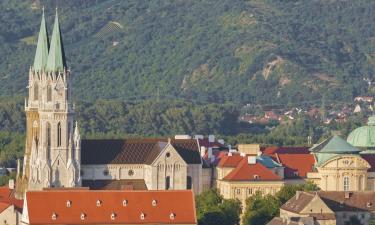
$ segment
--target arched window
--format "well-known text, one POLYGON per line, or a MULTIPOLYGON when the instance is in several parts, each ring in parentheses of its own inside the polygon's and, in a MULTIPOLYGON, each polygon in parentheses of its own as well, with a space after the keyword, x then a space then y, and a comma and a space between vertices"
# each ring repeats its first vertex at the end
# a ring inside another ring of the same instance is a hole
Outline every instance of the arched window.
POLYGON ((170 176, 167 176, 165 182, 165 189, 168 190, 170 189, 170 176))
POLYGON ((57 126, 57 146, 60 147, 61 145, 61 123, 59 122, 57 126))
POLYGON ((187 188, 188 190, 192 189, 192 177, 191 176, 187 176, 187 188))
POLYGON ((38 94, 39 92, 38 85, 36 82, 34 85, 34 97, 33 95, 34 99, 34 100, 38 100, 38 94))
POLYGON ((50 123, 47 123, 46 129, 47 137, 47 146, 48 148, 51 147, 51 128, 50 123))
POLYGON ((52 89, 50 85, 48 85, 47 88, 47 100, 48 102, 52 101, 52 89))
POLYGON ((350 184, 349 179, 349 177, 344 177, 343 190, 345 191, 349 191, 350 184))

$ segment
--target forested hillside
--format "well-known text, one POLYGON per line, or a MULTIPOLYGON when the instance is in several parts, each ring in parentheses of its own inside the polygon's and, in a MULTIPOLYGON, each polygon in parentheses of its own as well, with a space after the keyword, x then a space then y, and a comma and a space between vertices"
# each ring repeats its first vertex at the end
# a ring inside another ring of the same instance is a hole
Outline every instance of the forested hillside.
POLYGON ((197 103, 265 103, 290 104, 322 99, 323 94, 327 100, 350 101, 357 95, 367 93, 372 94, 374 90, 364 79, 372 81, 375 74, 375 1, 369 0, 343 1, 336 0, 302 1, 260 0, 155 0, 151 1, 137 0, 49 0, 1 0, 0 8, 0 95, 25 95, 28 69, 32 63, 35 50, 36 36, 39 29, 41 6, 45 4, 48 24, 50 32, 57 2, 68 62, 74 76, 74 99, 88 101, 103 99, 138 100, 172 98, 189 99, 197 103))

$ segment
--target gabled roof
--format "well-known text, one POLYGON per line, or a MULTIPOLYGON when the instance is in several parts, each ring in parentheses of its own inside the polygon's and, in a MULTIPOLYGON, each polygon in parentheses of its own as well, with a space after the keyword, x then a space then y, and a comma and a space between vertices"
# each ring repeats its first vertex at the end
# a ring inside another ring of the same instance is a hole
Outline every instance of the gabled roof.
POLYGON ((277 154, 277 156, 280 162, 285 168, 284 167, 284 172, 285 178, 291 178, 296 177, 295 172, 299 172, 297 177, 306 177, 308 172, 312 172, 314 164, 315 164, 315 159, 313 155, 311 154, 277 154))
POLYGON ((196 220, 194 196, 192 190, 166 191, 103 191, 81 190, 50 190, 46 191, 31 191, 26 193, 27 206, 29 221, 31 225, 38 224, 196 224, 196 220))
POLYGON ((0 187, 0 202, 2 206, 2 210, 4 210, 10 206, 10 205, 14 205, 15 209, 19 211, 20 212, 22 212, 23 204, 23 200, 16 199, 15 196, 15 190, 13 189, 9 189, 9 187, 7 186, 4 186, 0 187), (7 207, 5 206, 8 205, 7 207))
POLYGON ((270 146, 272 147, 267 147, 262 151, 264 155, 268 155, 274 157, 276 153, 277 154, 309 154, 309 148, 307 147, 284 147, 270 146))
POLYGON ((44 10, 43 11, 42 18, 40 28, 35 56, 33 66, 35 71, 38 71, 45 70, 47 62, 49 45, 48 34, 45 21, 44 10))
MULTIPOLYGON (((161 152, 168 143, 167 139, 146 139, 119 139, 115 140, 111 139, 93 140, 90 139, 81 141, 81 161, 83 165, 98 164, 151 164, 161 152)), ((192 139, 180 140, 172 139, 171 142, 172 145, 187 164, 201 164, 201 159, 198 147, 197 141, 192 139)))
POLYGON ((228 155, 222 156, 222 157, 219 163, 218 162, 218 167, 235 167, 242 161, 244 157, 239 154, 234 154, 232 155, 228 155))
POLYGON ((301 192, 297 192, 295 196, 294 196, 281 206, 281 209, 285 209, 284 210, 296 213, 300 213, 312 200, 315 196, 316 195, 315 193, 301 192))
POLYGON ((320 153, 332 153, 337 154, 344 153, 349 154, 355 154, 360 152, 361 151, 350 144, 340 137, 335 135, 330 138, 327 139, 316 146, 312 147, 310 150, 311 152, 320 153))
POLYGON ((243 158, 236 168, 231 171, 228 175, 223 178, 223 180, 236 181, 276 181, 281 180, 281 177, 280 177, 264 166, 261 163, 257 162, 254 164, 250 164, 248 163, 248 159, 247 157, 243 157, 243 158))
POLYGON ((54 26, 51 41, 46 68, 47 71, 55 71, 53 72, 59 71, 63 71, 66 66, 66 62, 63 44, 60 28, 57 10, 56 11, 54 26))

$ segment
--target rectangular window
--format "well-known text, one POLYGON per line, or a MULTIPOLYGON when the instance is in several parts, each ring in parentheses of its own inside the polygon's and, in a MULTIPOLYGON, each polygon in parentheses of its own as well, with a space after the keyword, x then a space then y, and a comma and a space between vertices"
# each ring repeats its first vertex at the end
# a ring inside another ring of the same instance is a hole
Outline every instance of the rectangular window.
POLYGON ((236 192, 238 195, 241 194, 241 189, 236 189, 236 192))

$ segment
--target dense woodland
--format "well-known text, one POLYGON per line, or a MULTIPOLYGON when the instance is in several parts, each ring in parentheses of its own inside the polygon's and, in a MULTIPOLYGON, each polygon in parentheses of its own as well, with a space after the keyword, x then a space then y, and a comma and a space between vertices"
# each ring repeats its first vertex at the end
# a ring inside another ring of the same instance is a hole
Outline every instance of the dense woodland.
POLYGON ((240 123, 237 119, 243 104, 283 107, 296 106, 321 105, 323 96, 328 103, 351 102, 354 96, 364 94, 373 95, 375 89, 371 82, 374 77, 375 51, 375 13, 375 2, 370 0, 344 1, 331 1, 229 0, 174 0, 152 1, 131 0, 127 1, 113 0, 1 0, 0 5, 0 159, 1 165, 14 166, 16 158, 22 156, 24 142, 25 120, 23 109, 23 98, 26 94, 28 70, 33 61, 42 5, 45 5, 49 34, 51 31, 56 4, 59 8, 59 14, 68 63, 73 75, 74 97, 76 104, 76 116, 84 138, 115 138, 133 136, 159 137, 180 134, 213 134, 226 139, 231 145, 239 142, 284 145, 306 145, 307 136, 313 136, 313 143, 330 135, 332 131, 339 131, 344 135, 365 121, 361 115, 350 119, 350 123, 322 126, 321 121, 301 117, 288 124, 270 127, 240 123))

